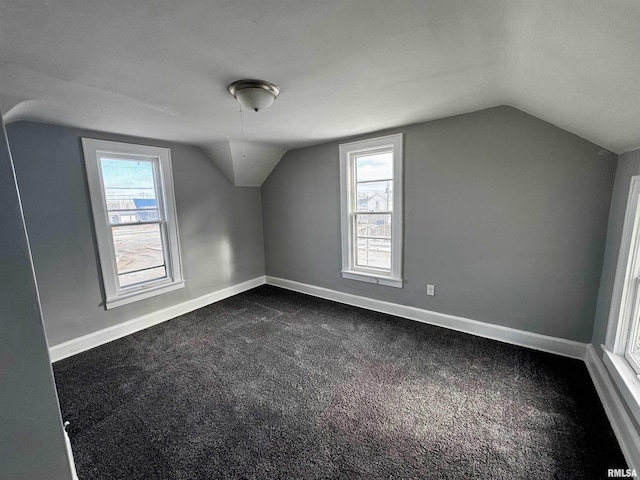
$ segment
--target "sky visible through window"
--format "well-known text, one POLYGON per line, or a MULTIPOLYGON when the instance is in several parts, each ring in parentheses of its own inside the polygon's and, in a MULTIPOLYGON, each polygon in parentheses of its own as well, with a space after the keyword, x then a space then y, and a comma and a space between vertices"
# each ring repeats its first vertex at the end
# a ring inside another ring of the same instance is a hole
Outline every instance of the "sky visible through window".
POLYGON ((387 152, 378 154, 363 156, 358 156, 356 160, 357 182, 383 179, 391 179, 393 176, 393 157, 391 152, 387 152))
POLYGON ((105 191, 107 198, 117 195, 126 195, 127 193, 133 198, 138 198, 142 196, 153 194, 155 189, 154 182, 153 163, 149 161, 139 161, 116 159, 102 157, 101 162, 102 172, 105 191))

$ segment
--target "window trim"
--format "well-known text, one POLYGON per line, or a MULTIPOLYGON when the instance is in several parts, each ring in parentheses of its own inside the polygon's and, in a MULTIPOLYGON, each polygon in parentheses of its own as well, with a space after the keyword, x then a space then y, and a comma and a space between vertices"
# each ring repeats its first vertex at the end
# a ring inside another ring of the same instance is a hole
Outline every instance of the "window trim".
POLYGON ((89 138, 82 138, 82 143, 93 217, 93 221, 104 288, 104 303, 106 310, 179 289, 184 287, 175 199, 171 162, 170 149, 161 147, 118 142, 89 138), (118 278, 114 244, 110 230, 110 225, 102 179, 102 173, 99 163, 101 154, 108 154, 132 158, 139 157, 146 159, 153 159, 158 163, 154 167, 158 183, 157 199, 161 212, 159 218, 164 218, 165 226, 161 231, 166 248, 165 266, 167 273, 166 278, 151 281, 130 287, 120 288, 118 278))
POLYGON ((605 342, 602 346, 604 352, 603 361, 613 380, 626 402, 636 421, 640 422, 640 378, 627 357, 627 344, 630 337, 631 321, 640 301, 639 282, 637 278, 640 270, 640 176, 633 176, 631 180, 615 277, 614 287, 612 295, 605 342))
POLYGON ((342 266, 341 273, 343 278, 399 288, 403 287, 402 269, 403 235, 403 133, 339 144, 340 167, 341 213, 342 266), (373 269, 355 268, 354 250, 354 237, 353 216, 356 210, 357 198, 353 195, 355 176, 355 156, 364 152, 386 151, 390 149, 393 153, 393 199, 391 245, 391 273, 377 272, 373 269))

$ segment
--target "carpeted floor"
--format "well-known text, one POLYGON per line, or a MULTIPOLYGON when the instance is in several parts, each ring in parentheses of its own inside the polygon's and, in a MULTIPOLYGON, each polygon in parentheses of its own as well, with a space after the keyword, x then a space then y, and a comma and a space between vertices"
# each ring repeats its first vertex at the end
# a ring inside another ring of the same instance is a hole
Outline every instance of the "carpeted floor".
POLYGON ((72 422, 69 429, 80 479, 171 479, 264 478, 317 479, 321 478, 404 479, 605 479, 607 468, 627 468, 583 362, 497 342, 310 297, 269 286, 263 286, 54 364, 54 369, 64 419, 72 422))

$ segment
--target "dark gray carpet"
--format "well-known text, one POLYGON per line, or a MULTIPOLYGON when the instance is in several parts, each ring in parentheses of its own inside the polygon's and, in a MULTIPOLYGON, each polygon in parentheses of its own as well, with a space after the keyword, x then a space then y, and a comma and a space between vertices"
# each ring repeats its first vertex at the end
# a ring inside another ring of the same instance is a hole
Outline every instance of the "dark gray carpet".
POLYGON ((268 478, 315 479, 323 478, 402 479, 574 479, 605 478, 607 468, 627 468, 583 362, 551 355, 310 297, 268 286, 263 286, 55 364, 54 369, 64 419, 71 421, 70 432, 80 479, 171 479, 268 478))

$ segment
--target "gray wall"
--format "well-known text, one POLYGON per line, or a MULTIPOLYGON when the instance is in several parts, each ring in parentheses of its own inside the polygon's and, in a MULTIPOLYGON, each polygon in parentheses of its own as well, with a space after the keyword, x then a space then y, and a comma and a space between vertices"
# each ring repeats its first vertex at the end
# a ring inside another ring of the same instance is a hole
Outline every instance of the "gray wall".
POLYGON ((288 152, 262 186, 266 274, 346 292, 572 340, 590 342, 605 242, 608 211, 616 165, 615 157, 598 156, 599 146, 510 107, 498 107, 477 112, 359 137, 363 138, 398 132, 405 133, 405 186, 404 289, 399 289, 341 279, 338 141, 288 152), (425 296, 426 283, 436 284, 436 297, 425 296))
POLYGON ((57 397, 38 300, 38 296, 21 209, 3 124, 0 117, 0 215, 1 232, 0 237, 0 295, 0 479, 40 480, 45 478, 55 480, 71 479, 71 472, 67 457, 57 397))
POLYGON ((51 346, 265 274, 264 263, 260 189, 234 187, 203 152, 195 147, 155 140, 133 138, 30 122, 17 122, 6 126, 11 143, 40 292, 46 332, 51 346), (171 148, 177 212, 186 288, 107 311, 102 306, 102 288, 81 145, 82 136, 119 141, 156 145, 171 148))

